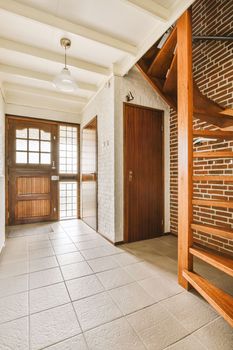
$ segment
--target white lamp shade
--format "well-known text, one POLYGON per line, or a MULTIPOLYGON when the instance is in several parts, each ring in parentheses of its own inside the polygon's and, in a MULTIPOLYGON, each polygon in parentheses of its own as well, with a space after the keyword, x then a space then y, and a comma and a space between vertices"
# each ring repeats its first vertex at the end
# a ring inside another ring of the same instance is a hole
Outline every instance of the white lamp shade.
POLYGON ((71 74, 67 67, 63 68, 61 72, 54 78, 53 83, 55 87, 62 91, 67 92, 72 92, 76 90, 77 89, 77 85, 74 79, 71 75, 71 74))

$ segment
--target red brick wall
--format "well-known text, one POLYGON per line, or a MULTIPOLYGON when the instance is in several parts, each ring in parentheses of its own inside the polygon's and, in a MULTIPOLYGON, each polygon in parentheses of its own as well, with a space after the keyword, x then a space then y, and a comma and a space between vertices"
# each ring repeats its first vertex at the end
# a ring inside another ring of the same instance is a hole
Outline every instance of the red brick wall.
MULTIPOLYGON (((210 98, 225 107, 233 108, 233 43, 216 41, 212 42, 205 41, 193 44, 193 71, 195 80, 202 92, 210 98)), ((193 6, 192 12, 193 16, 193 35, 233 35, 233 0, 196 0, 193 6)), ((171 232, 177 234, 177 214, 178 204, 177 167, 177 114, 172 110, 170 115, 171 121, 170 143, 171 149, 171 232)), ((219 181, 217 182, 210 181, 206 182, 194 182, 194 198, 233 200, 233 183, 219 181)), ((233 209, 217 208, 194 206, 194 220, 195 222, 228 227, 232 229, 233 221, 233 209)), ((198 159, 194 161, 194 174, 199 175, 219 175, 217 174, 233 175, 233 159, 198 159)), ((214 249, 225 252, 229 254, 233 254, 233 241, 198 232, 194 232, 195 239, 201 243, 214 249)), ((220 140, 203 143, 194 150, 233 150, 233 139, 229 141, 220 140)), ((194 128, 203 128, 214 129, 214 127, 206 123, 202 123, 198 120, 194 120, 194 128)))

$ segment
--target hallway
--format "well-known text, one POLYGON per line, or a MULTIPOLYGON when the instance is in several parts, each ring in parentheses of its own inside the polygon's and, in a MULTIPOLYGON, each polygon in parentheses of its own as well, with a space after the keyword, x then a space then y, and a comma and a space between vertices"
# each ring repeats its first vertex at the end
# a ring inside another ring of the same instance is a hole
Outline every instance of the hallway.
MULTIPOLYGON (((108 242, 80 220, 70 220, 52 224, 22 225, 10 228, 5 248, 0 256, 0 349, 35 350, 43 349, 58 350, 96 350, 139 350, 143 349, 158 350, 166 349, 177 350, 231 350, 233 342, 233 330, 210 306, 194 292, 188 293, 177 284, 176 265, 176 238, 171 235, 116 247, 108 242)), ((217 284, 221 281, 221 287, 233 294, 233 287, 230 279, 221 277, 221 273, 202 263, 197 263, 198 271, 217 284)))

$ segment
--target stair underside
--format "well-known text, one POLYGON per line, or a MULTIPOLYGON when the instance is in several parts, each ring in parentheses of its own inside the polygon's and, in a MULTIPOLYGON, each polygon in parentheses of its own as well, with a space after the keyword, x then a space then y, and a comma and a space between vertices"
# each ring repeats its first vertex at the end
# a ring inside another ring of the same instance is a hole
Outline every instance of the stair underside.
POLYGON ((233 259, 210 252, 199 248, 190 248, 189 251, 190 253, 200 259, 218 269, 233 277, 233 259))
POLYGON ((197 224, 193 223, 192 225, 191 223, 191 228, 194 230, 209 234, 229 239, 233 239, 233 231, 229 229, 217 226, 212 226, 201 224, 197 224))
POLYGON ((222 290, 218 288, 212 284, 207 280, 197 274, 197 273, 184 270, 183 273, 183 277, 202 295, 216 310, 233 328, 233 297, 222 290))

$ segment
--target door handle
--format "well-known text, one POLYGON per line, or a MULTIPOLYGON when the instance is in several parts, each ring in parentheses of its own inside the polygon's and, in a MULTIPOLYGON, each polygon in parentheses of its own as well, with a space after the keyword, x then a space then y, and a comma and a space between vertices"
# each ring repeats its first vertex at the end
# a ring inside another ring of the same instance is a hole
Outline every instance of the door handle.
POLYGON ((129 182, 132 182, 133 178, 133 172, 131 169, 129 172, 129 182))

